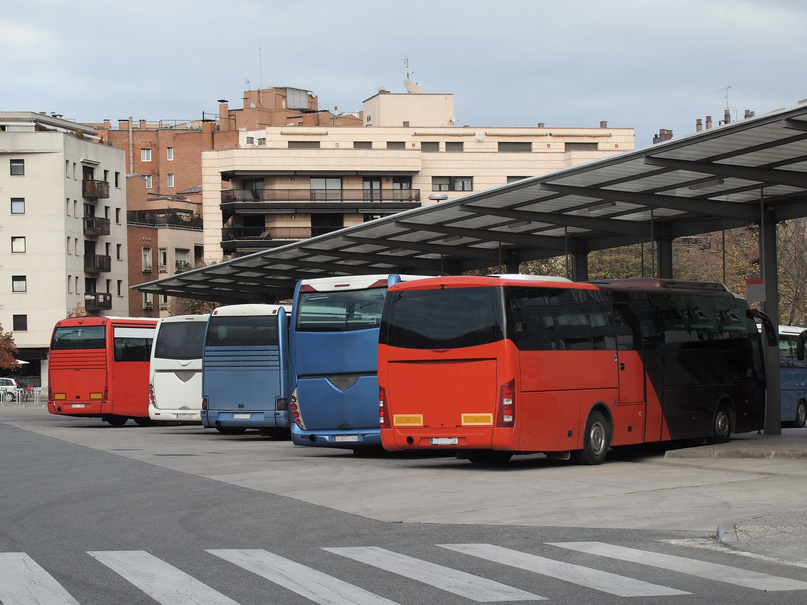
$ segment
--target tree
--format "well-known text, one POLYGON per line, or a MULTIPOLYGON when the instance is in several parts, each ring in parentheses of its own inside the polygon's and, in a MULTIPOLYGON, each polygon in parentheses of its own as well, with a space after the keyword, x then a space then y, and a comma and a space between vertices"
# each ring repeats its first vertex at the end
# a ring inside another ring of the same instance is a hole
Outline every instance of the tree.
POLYGON ((13 334, 10 332, 4 332, 0 324, 0 369, 8 371, 12 371, 17 369, 21 366, 14 356, 19 352, 13 338, 13 334))

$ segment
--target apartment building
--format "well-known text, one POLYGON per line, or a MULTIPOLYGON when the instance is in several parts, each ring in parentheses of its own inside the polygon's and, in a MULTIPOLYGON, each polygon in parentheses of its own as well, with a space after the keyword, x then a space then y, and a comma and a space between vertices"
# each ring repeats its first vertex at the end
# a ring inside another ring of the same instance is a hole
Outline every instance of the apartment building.
POLYGON ((239 129, 237 146, 202 152, 202 197, 204 220, 204 259, 210 263, 312 237, 394 213, 598 159, 634 149, 633 128, 610 128, 604 121, 594 128, 537 126, 528 128, 457 126, 452 94, 399 94, 382 91, 363 102, 362 126, 310 126, 292 121, 286 125, 239 129))
POLYGON ((43 386, 47 376, 47 352, 53 325, 78 307, 88 314, 128 315, 129 305, 126 254, 126 190, 124 151, 97 142, 92 128, 66 120, 56 115, 0 111, 0 242, 0 286, 5 292, 0 301, 0 323, 5 331, 12 331, 19 350, 18 359, 26 361, 20 374, 28 385, 43 386))

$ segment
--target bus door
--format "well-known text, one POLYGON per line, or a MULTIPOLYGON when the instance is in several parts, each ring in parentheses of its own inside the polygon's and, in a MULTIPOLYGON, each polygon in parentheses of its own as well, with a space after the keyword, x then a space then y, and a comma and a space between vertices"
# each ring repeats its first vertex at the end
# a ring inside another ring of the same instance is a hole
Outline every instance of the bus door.
MULTIPOLYGON (((645 362, 642 350, 642 338, 640 324, 636 306, 625 301, 614 303, 615 314, 616 346, 614 359, 618 370, 619 399, 618 408, 614 415, 620 417, 615 424, 614 444, 640 443, 646 440, 654 441, 660 438, 661 424, 661 410, 659 405, 648 405, 648 398, 652 399, 645 370, 645 362)), ((617 299, 621 298, 620 294, 616 294, 617 299)))

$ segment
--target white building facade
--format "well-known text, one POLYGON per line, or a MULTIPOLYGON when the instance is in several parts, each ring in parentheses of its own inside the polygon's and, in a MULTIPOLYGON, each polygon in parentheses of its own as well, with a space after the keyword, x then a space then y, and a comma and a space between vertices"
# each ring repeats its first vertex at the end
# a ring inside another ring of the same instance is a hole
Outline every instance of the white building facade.
POLYGON ((128 315, 128 302, 125 158, 122 150, 94 142, 92 128, 53 116, 24 112, 0 112, 0 292, 0 323, 5 331, 12 332, 19 351, 18 358, 27 362, 20 373, 20 382, 34 386, 47 386, 47 351, 54 323, 83 308, 88 315, 128 315))

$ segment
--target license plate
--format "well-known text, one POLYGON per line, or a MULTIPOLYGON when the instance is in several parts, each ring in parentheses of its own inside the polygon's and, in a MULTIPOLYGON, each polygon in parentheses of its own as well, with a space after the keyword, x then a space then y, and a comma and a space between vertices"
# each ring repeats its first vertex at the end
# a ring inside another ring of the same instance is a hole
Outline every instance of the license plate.
POLYGON ((193 418, 193 414, 177 414, 177 419, 189 419, 193 418))
POLYGON ((233 415, 233 419, 249 419, 251 418, 251 414, 247 413, 234 413, 233 415))
POLYGON ((340 435, 338 436, 334 436, 334 442, 358 442, 358 435, 340 435))
POLYGON ((86 404, 71 404, 71 408, 84 408, 86 404))
POLYGON ((431 438, 431 445, 458 445, 458 437, 442 437, 438 438, 431 438))

